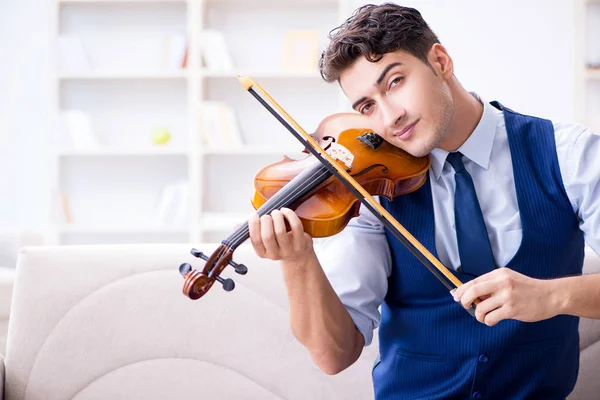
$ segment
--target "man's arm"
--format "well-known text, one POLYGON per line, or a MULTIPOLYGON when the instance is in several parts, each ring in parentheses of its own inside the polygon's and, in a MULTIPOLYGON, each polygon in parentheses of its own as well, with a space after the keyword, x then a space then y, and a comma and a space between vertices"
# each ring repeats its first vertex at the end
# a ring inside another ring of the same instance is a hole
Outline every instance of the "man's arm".
POLYGON ((350 315, 333 289, 321 267, 314 251, 309 251, 305 259, 298 261, 282 261, 282 267, 290 304, 291 329, 297 339, 308 349, 315 364, 327 374, 337 374, 353 364, 361 354, 364 343, 364 339, 362 335, 356 328, 350 315))
POLYGON ((380 317, 378 309, 387 291, 387 279, 391 265, 389 249, 383 228, 369 212, 364 210, 358 218, 352 219, 344 231, 333 237, 320 239, 313 249, 313 239, 303 231, 301 222, 293 211, 282 209, 260 219, 255 215, 249 219, 250 238, 255 250, 260 257, 280 260, 289 299, 292 331, 299 341, 306 346, 316 364, 326 373, 333 374, 342 371, 356 361, 361 354, 363 346, 370 344, 374 328, 378 326, 380 317), (285 232, 285 220, 292 230, 285 232))
POLYGON ((557 305, 558 314, 569 314, 589 318, 600 319, 600 274, 590 274, 581 276, 557 279, 547 282, 551 286, 550 291, 554 299, 553 302, 557 305))
MULTIPOLYGON (((533 279, 504 267, 477 278, 459 287, 455 294, 455 300, 459 301, 465 306, 470 305, 477 297, 483 301, 477 306, 476 316, 478 320, 488 325, 494 325, 502 319, 515 319, 528 322, 543 320, 561 314, 568 314, 583 317, 600 318, 600 275, 595 274, 546 280, 533 279)), ((579 225, 584 234, 585 241, 596 254, 600 254, 600 170, 597 156, 600 152, 600 135, 580 126, 560 123, 555 125, 555 132, 557 153, 563 184, 570 202, 579 220, 579 225)))

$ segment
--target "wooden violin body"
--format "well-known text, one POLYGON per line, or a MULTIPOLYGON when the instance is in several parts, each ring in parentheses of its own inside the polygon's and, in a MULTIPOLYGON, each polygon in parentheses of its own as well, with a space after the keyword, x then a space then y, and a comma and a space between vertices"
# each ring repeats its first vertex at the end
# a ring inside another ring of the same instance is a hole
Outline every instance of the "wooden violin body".
MULTIPOLYGON (((353 178, 372 195, 381 196, 391 200, 395 197, 414 191, 423 185, 430 162, 428 157, 416 158, 378 137, 368 128, 349 128, 334 136, 325 134, 318 138, 321 147, 327 151, 333 144, 341 145, 353 155, 352 165, 347 170, 353 178)), ((293 209, 302 221, 305 231, 315 238, 331 236, 340 232, 352 218, 358 215, 361 201, 331 174, 323 183, 291 204, 285 205, 293 209)), ((255 208, 259 209, 303 171, 311 167, 315 162, 314 157, 309 156, 301 160, 292 160, 286 156, 283 160, 265 167, 258 172, 254 180, 254 194, 251 201, 255 208)), ((354 114, 345 115, 341 114, 329 118, 353 118, 354 114)))

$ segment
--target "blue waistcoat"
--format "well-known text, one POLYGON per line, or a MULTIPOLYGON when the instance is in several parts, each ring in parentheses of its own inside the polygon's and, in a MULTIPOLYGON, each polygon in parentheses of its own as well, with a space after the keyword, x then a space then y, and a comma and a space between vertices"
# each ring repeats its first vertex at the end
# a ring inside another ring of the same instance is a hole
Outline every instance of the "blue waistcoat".
MULTIPOLYGON (((377 400, 390 399, 563 399, 571 392, 577 379, 579 360, 578 317, 563 315, 535 323, 505 320, 492 327, 479 323, 454 301, 446 288, 397 239, 387 232, 393 263, 387 294, 382 307, 382 319, 379 331, 380 360, 373 370, 375 396, 377 400)), ((494 106, 503 110, 512 159, 523 237, 520 248, 506 267, 534 278, 548 279, 581 274, 584 254, 584 240, 562 182, 557 159, 553 125, 550 121, 519 114, 493 101, 494 106)), ((428 180, 419 190, 391 201, 381 199, 382 205, 437 258, 434 234, 434 216, 430 185, 428 180)), ((456 271, 457 279, 466 282, 473 278, 456 271)))

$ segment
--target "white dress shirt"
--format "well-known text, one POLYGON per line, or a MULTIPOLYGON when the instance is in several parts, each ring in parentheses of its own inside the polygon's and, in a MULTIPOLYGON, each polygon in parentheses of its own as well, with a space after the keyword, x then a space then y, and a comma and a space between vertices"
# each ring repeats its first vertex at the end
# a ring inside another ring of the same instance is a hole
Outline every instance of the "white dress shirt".
MULTIPOLYGON (((347 227, 340 233, 331 237, 315 240, 315 250, 327 277, 365 339, 365 346, 371 343, 374 329, 378 327, 380 320, 379 308, 386 294, 392 265, 390 252, 382 223, 362 205, 359 217, 352 219, 347 227)), ((462 154, 465 167, 472 177, 483 214, 495 260, 498 266, 505 266, 517 252, 522 238, 521 222, 517 201, 512 162, 503 112, 484 101, 484 110, 481 120, 466 142, 458 149, 462 154)), ((600 136, 579 125, 554 123, 558 161, 564 185, 571 204, 579 219, 586 243, 600 255, 600 136)), ((454 170, 445 160, 448 152, 435 148, 431 153, 431 166, 428 177, 431 185, 434 213, 436 249, 440 260, 446 267, 456 269, 460 264, 454 220, 454 170)))

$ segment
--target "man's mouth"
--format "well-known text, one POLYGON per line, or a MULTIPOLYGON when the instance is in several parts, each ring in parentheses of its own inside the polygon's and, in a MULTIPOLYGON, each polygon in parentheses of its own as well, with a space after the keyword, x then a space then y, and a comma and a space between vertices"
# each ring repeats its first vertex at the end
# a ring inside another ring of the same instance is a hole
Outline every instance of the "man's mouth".
POLYGON ((408 125, 400 131, 395 132, 394 134, 397 138, 401 140, 405 140, 409 138, 412 134, 414 130, 415 125, 420 121, 418 120, 415 121, 408 125))

